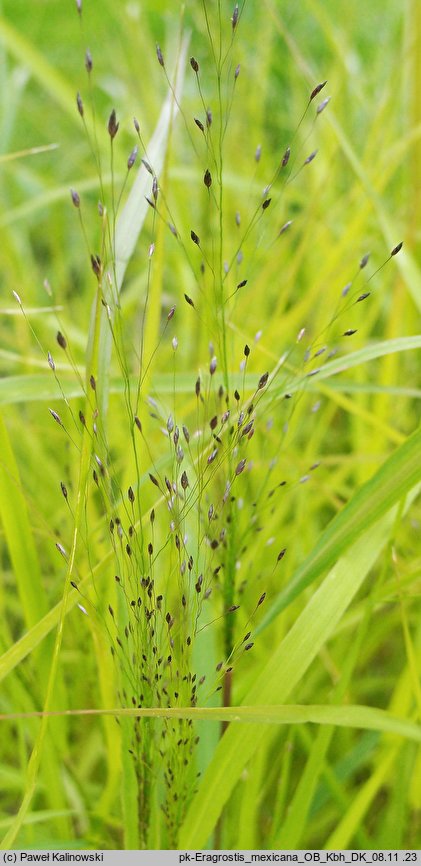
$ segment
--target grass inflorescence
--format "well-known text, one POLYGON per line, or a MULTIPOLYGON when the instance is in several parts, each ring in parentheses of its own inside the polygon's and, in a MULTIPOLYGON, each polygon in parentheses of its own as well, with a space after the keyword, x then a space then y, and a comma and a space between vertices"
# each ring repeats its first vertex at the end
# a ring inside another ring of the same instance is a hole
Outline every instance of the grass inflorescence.
MULTIPOLYGON (((154 80, 164 97, 153 136, 143 111, 103 99, 96 55, 86 44, 85 3, 75 3, 84 69, 74 103, 79 135, 95 169, 88 191, 72 180, 68 205, 78 232, 81 262, 76 271, 87 286, 83 322, 73 321, 46 279, 52 317, 38 327, 23 290, 12 292, 31 348, 48 378, 48 407, 40 418, 40 437, 51 438, 46 482, 58 513, 38 530, 51 572, 64 580, 50 667, 39 657, 47 686, 27 707, 45 712, 34 738, 27 791, 5 845, 26 839, 24 825, 49 743, 49 712, 99 704, 116 712, 105 720, 103 752, 92 735, 97 764, 90 817, 81 810, 69 778, 58 805, 73 804, 78 819, 57 817, 55 834, 73 833, 90 847, 165 848, 205 846, 232 847, 360 844, 368 848, 370 828, 353 824, 349 791, 342 787, 353 773, 366 773, 365 755, 373 755, 374 741, 366 739, 360 762, 349 734, 343 734, 332 771, 325 764, 332 732, 312 738, 303 724, 289 737, 267 732, 265 742, 244 732, 238 753, 230 717, 201 724, 187 710, 239 707, 239 719, 247 722, 247 705, 285 704, 291 686, 304 704, 346 704, 356 670, 362 678, 357 703, 370 703, 370 664, 377 665, 388 643, 377 621, 377 645, 370 651, 369 617, 398 598, 410 674, 416 675, 415 649, 405 607, 412 576, 393 547, 394 578, 384 562, 364 596, 360 586, 407 517, 404 497, 415 486, 416 445, 394 458, 402 473, 396 479, 387 461, 390 443, 398 449, 405 437, 384 411, 377 413, 334 386, 334 375, 386 353, 388 305, 379 301, 403 243, 378 244, 373 254, 361 250, 364 239, 354 233, 331 250, 322 207, 337 214, 325 123, 336 102, 324 77, 299 87, 295 119, 281 130, 272 119, 264 142, 255 141, 246 95, 253 82, 246 39, 254 13, 245 0, 232 7, 204 2, 191 15, 192 37, 184 20, 172 44, 150 46, 154 80), (305 608, 291 605, 326 568, 333 568, 305 608), (378 438, 381 461, 359 442, 364 426, 378 438), (351 493, 365 482, 360 498, 367 511, 365 526, 356 518, 351 493), (347 577, 349 546, 355 545, 355 590, 347 577), (69 618, 83 645, 78 656, 67 629, 69 618), (349 823, 335 831, 336 813, 349 809, 349 823), (350 498, 349 519, 331 520, 350 498), (373 540, 362 545, 372 514, 373 540), (338 757, 343 746, 351 763, 343 768, 338 757), (336 642, 333 654, 324 642, 330 635, 336 642), (69 666, 59 665, 69 645, 69 666), (147 710, 162 711, 159 718, 142 715, 147 710), (302 814, 309 820, 308 835, 300 823, 302 814), (356 631, 355 645, 349 649, 349 631, 356 631), (118 819, 110 820, 119 799, 118 819)), ((52 719, 57 763, 67 738, 52 719)), ((11 461, 8 473, 19 493, 22 486, 11 461)), ((38 802, 47 810, 49 793, 41 791, 38 802)), ((71 721, 83 742, 83 723, 71 721)), ((400 629, 393 612, 390 629, 400 629)))

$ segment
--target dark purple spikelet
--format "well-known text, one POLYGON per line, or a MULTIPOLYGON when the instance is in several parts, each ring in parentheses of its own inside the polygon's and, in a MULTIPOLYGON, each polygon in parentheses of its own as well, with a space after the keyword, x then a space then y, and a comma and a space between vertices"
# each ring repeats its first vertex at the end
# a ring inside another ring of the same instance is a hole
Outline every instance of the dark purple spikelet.
POLYGON ((134 421, 136 425, 140 432, 142 432, 142 425, 140 420, 137 415, 136 417, 135 415, 134 420, 134 421))
POLYGON ((185 293, 184 292, 184 297, 188 305, 189 305, 194 308, 195 306, 193 300, 185 293))
POLYGON ((200 239, 198 235, 193 231, 195 230, 191 230, 190 237, 191 235, 191 240, 198 246, 200 246, 200 239))
POLYGON ((193 70, 196 74, 199 72, 199 64, 197 60, 192 56, 190 59, 190 64, 193 70))
POLYGON ((211 187, 212 183, 212 177, 209 169, 206 169, 204 176, 204 182, 205 186, 209 189, 211 187))
POLYGON ((138 146, 136 145, 132 150, 128 158, 127 163, 127 167, 129 171, 132 168, 135 163, 138 153, 138 146))
POLYGON ((49 408, 49 411, 54 420, 61 426, 63 426, 61 419, 57 412, 56 413, 53 409, 49 408))
POLYGON ((393 248, 390 254, 391 258, 392 257, 396 256, 399 253, 403 246, 403 242, 400 242, 393 248))
POLYGON ((351 336, 357 333, 357 329, 347 329, 344 333, 343 331, 343 336, 351 336))
POLYGON ((315 150, 307 157, 303 164, 303 166, 305 166, 311 163, 315 158, 318 152, 319 151, 315 150))
POLYGON ((107 128, 112 141, 114 139, 118 131, 119 127, 119 123, 117 122, 115 109, 113 109, 110 115, 107 128))
POLYGON ((89 380, 90 384, 90 385, 93 391, 96 391, 96 382, 95 378, 93 374, 92 373, 89 380))
POLYGON ((242 459, 238 464, 235 470, 235 474, 236 476, 240 475, 243 471, 245 467, 246 463, 246 459, 242 459))
POLYGON ((60 482, 61 490, 64 498, 67 500, 68 496, 68 492, 66 487, 64 483, 62 482, 60 482))
POLYGON ((369 292, 365 292, 358 297, 356 303, 361 302, 371 295, 371 293, 369 292))
POLYGON ((89 49, 87 49, 85 53, 85 67, 89 75, 92 71, 93 67, 93 62, 91 53, 89 49))
POLYGON ((246 286, 248 281, 249 280, 245 279, 241 281, 237 284, 237 289, 240 289, 246 286))
POLYGON ((207 126, 208 128, 212 125, 213 115, 212 117, 212 112, 210 108, 209 107, 206 111, 206 120, 207 126))
POLYGON ((234 31, 238 23, 239 15, 239 10, 238 3, 236 3, 231 20, 232 22, 232 27, 233 31, 234 31))
POLYGON ((72 202, 75 207, 78 208, 80 207, 80 198, 78 192, 71 188, 70 193, 72 202))
POLYGON ((92 269, 97 278, 100 279, 101 275, 101 260, 98 254, 92 254, 91 257, 91 263, 92 269))
POLYGON ((84 117, 84 107, 82 98, 79 92, 78 91, 76 98, 77 108, 79 113, 82 118, 84 117))
POLYGON ((364 269, 366 266, 368 262, 370 257, 370 253, 366 253, 361 260, 359 266, 360 270, 364 269))
POLYGON ((282 159, 282 168, 285 168, 288 164, 290 157, 290 149, 289 145, 286 149, 282 159))
POLYGON ((269 375, 268 371, 260 377, 258 384, 258 390, 264 388, 267 383, 269 375))
POLYGON ((63 334, 59 331, 58 331, 56 335, 56 339, 59 346, 64 350, 67 348, 67 342, 63 334))
POLYGON ((195 123, 201 131, 203 134, 205 129, 203 123, 198 118, 194 118, 194 121, 195 123))
POLYGON ((154 476, 150 473, 149 472, 149 477, 151 481, 154 485, 160 489, 160 486, 158 481, 155 476, 154 476))
POLYGON ((269 198, 267 199, 265 199, 262 204, 262 210, 264 211, 269 207, 271 203, 271 199, 269 198))
POLYGON ((239 63, 236 67, 234 74, 234 80, 236 81, 240 73, 240 65, 239 63))
POLYGON ((279 553, 277 557, 277 562, 281 561, 284 557, 286 553, 286 548, 283 548, 279 553))
POLYGON ((325 86, 327 83, 327 79, 323 82, 318 84, 312 91, 309 98, 309 102, 311 102, 321 91, 325 86))
POLYGON ((156 53, 159 64, 164 68, 165 64, 163 55, 160 47, 158 43, 156 46, 156 53))

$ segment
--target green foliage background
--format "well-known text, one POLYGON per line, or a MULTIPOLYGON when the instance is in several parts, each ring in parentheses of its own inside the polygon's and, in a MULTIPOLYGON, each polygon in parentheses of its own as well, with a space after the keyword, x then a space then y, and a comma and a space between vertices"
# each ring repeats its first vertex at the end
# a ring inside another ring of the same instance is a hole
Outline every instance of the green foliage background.
MULTIPOLYGON (((265 481, 274 455, 289 491, 261 515, 262 532, 241 557, 241 568, 255 592, 243 625, 261 592, 267 591, 266 607, 256 620, 255 646, 236 671, 233 700, 238 718, 219 742, 218 696, 199 729, 198 768, 205 774, 180 830, 179 846, 291 848, 420 848, 420 841, 420 515, 417 497, 421 466, 419 423, 421 113, 421 14, 418 2, 319 0, 247 0, 232 53, 232 69, 241 64, 225 145, 225 256, 230 261, 238 246, 235 211, 250 215, 291 140, 315 83, 326 79, 331 102, 315 126, 307 118, 298 136, 301 157, 318 147, 317 159, 271 202, 266 229, 245 244, 246 286, 233 305, 229 360, 234 383, 246 341, 253 347, 247 373, 248 390, 293 346, 287 378, 272 385, 274 428, 258 430, 253 458, 256 483, 244 481, 245 503, 265 481), (402 238, 405 249, 370 281, 371 297, 330 328, 322 339, 340 351, 320 376, 304 381, 297 334, 304 325, 315 342, 331 320, 345 285, 355 274, 363 254, 371 252, 367 276, 379 269, 402 238), (271 239, 290 218, 292 229, 271 248, 271 239), (298 396, 293 412, 281 397, 285 390, 298 396), (306 484, 299 481, 317 461, 320 465, 306 484), (276 553, 286 546, 288 554, 275 569, 276 553), (358 330, 350 341, 341 337, 346 328, 358 330), (366 706, 385 711, 368 717, 366 706)), ((94 61, 95 112, 106 187, 108 174, 106 124, 114 106, 121 124, 115 150, 115 176, 123 182, 127 157, 136 141, 131 117, 138 117, 144 141, 150 141, 168 90, 154 50, 158 41, 171 69, 179 49, 181 26, 190 34, 189 52, 200 60, 205 101, 214 107, 216 86, 201 2, 187 2, 182 26, 178 3, 85 1, 82 32, 74 3, 55 0, 3 0, 0 7, 0 149, 1 205, 0 410, 1 622, 0 637, 1 713, 42 711, 53 657, 58 665, 51 710, 115 707, 114 669, 100 617, 84 618, 71 591, 61 647, 54 643, 67 571, 54 542, 68 545, 73 521, 59 490, 64 476, 77 491, 77 461, 68 441, 48 413, 48 405, 61 412, 62 399, 43 350, 52 350, 63 389, 79 407, 81 393, 73 371, 56 349, 55 334, 59 325, 67 333, 75 362, 83 373, 95 285, 69 186, 81 194, 89 249, 95 252, 100 240, 97 172, 75 105, 75 92, 88 92, 83 55, 89 45, 94 61), (26 320, 11 292, 18 292, 26 312, 26 320)), ((127 770, 114 717, 60 716, 41 727, 39 719, 2 720, 0 826, 13 847, 136 848, 127 770)), ((182 295, 197 297, 193 276, 170 234, 163 238, 146 337, 153 348, 170 306, 176 303, 175 330, 179 342, 175 393, 170 338, 161 341, 148 381, 152 395, 187 419, 194 415, 194 384, 199 371, 208 369, 208 342, 219 338, 212 315, 196 320, 182 295)), ((165 182, 177 226, 212 234, 202 180, 205 167, 194 155, 180 115, 170 136, 165 182)), ((121 302, 129 346, 139 331, 148 267, 147 252, 157 230, 148 214, 126 275, 121 302)), ((113 358, 108 430, 122 486, 130 484, 125 463, 128 433, 122 419, 121 374, 113 358)), ((87 554, 77 560, 78 580, 109 574, 108 548, 101 532, 92 531, 87 554)), ((190 135, 201 107, 194 76, 188 65, 181 100, 190 135)), ((215 629, 200 646, 200 662, 213 669, 221 654, 221 637, 215 629)), ((151 848, 166 844, 158 813, 148 839, 151 848)), ((160 432, 152 426, 148 431, 154 459, 160 459, 160 432)), ((229 34, 232 7, 222 0, 222 18, 229 34)), ((239 517, 239 539, 249 531, 239 517)))

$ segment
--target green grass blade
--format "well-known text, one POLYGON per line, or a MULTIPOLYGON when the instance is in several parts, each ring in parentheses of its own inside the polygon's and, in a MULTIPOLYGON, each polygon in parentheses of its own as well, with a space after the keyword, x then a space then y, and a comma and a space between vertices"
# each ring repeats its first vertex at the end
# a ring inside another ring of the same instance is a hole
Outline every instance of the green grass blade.
MULTIPOLYGON (((334 566, 285 637, 278 646, 245 698, 245 703, 252 705, 284 702, 332 633, 372 567, 388 539, 397 511, 397 506, 367 531, 358 540, 334 566)), ((231 726, 220 741, 214 757, 203 778, 202 784, 182 826, 179 841, 180 848, 200 848, 207 840, 244 767, 264 737, 264 727, 248 726, 241 727, 231 726)))
POLYGON ((8 51, 14 56, 17 61, 30 70, 33 76, 45 92, 49 94, 60 108, 79 126, 80 120, 75 107, 75 94, 71 88, 56 69, 46 59, 29 40, 24 37, 4 16, 0 16, 0 40, 4 42, 8 51))
POLYGON ((421 427, 388 458, 375 475, 362 486, 342 510, 334 517, 308 557, 297 570, 285 588, 278 596, 257 628, 255 633, 259 633, 273 621, 279 613, 323 572, 333 564, 336 560, 359 536, 367 528, 375 524, 390 508, 410 491, 421 480, 421 427))

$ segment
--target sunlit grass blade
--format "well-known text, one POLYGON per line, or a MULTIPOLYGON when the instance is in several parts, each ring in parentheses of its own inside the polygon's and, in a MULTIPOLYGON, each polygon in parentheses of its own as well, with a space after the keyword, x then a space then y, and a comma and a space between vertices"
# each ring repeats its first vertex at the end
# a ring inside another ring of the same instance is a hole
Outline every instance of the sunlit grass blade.
MULTIPOLYGON (((397 510, 396 506, 367 532, 362 533, 350 549, 338 560, 285 637, 274 651, 252 687, 245 697, 244 703, 253 705, 270 702, 284 702, 306 671, 318 652, 334 631, 343 614, 355 596, 387 541, 397 510)), ((239 730, 232 725, 224 735, 205 774, 198 793, 182 827, 179 843, 182 848, 196 848, 202 846, 208 838, 244 767, 264 737, 264 728, 245 727, 239 730)))
POLYGON ((277 615, 327 568, 370 526, 374 525, 386 512, 418 483, 421 477, 421 427, 388 458, 375 475, 364 484, 341 511, 335 516, 321 536, 311 553, 295 573, 285 588, 278 596, 257 628, 258 633, 272 622, 277 615))

